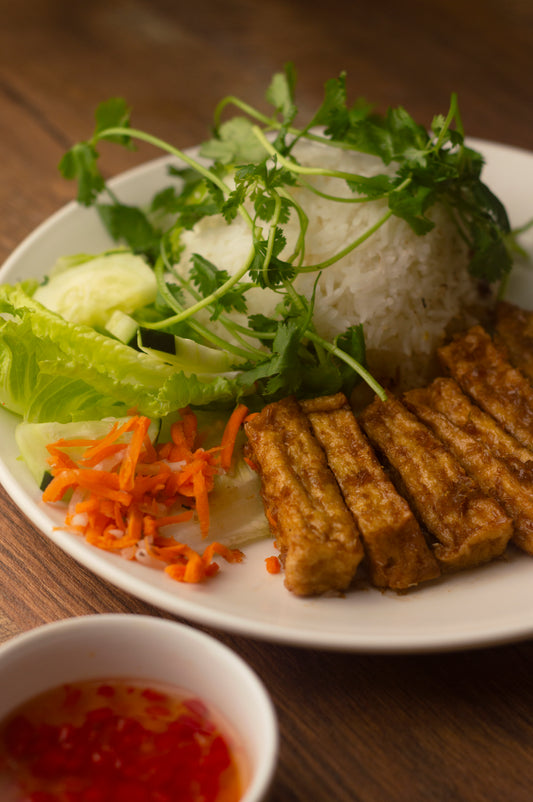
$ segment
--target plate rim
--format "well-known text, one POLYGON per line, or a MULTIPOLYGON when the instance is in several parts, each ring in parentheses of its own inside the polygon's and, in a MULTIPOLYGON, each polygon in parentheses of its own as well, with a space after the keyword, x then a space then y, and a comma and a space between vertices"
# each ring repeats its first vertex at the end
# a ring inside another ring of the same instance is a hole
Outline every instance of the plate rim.
MULTIPOLYGON (((0 481, 9 497, 38 531, 85 568, 114 586, 145 602, 179 617, 208 627, 259 640, 300 647, 356 653, 391 654, 410 654, 482 648, 525 640, 533 636, 533 621, 516 621, 511 628, 489 629, 473 632, 443 634, 438 631, 428 636, 427 632, 406 640, 404 636, 383 638, 361 637, 349 638, 343 633, 335 633, 295 630, 294 625, 288 626, 260 623, 209 607, 198 606, 179 595, 172 596, 173 602, 169 604, 169 593, 120 569, 123 560, 118 557, 116 565, 97 549, 89 551, 90 547, 67 530, 54 530, 53 522, 30 496, 14 475, 9 465, 0 453, 0 481), (87 548, 77 548, 81 544, 87 548)), ((20 260, 44 235, 73 213, 89 211, 72 199, 55 211, 34 228, 15 248, 0 267, 0 282, 4 282, 6 273, 13 271, 20 260)), ((147 174, 179 160, 172 156, 163 156, 140 163, 111 178, 108 183, 114 189, 120 189, 121 185, 140 180, 147 174)), ((475 138, 467 138, 466 143, 477 150, 491 152, 500 158, 512 154, 533 160, 533 152, 517 146, 475 138)), ((198 147, 186 149, 189 154, 198 152, 198 147)), ((2 409, 2 415, 14 415, 2 409)))

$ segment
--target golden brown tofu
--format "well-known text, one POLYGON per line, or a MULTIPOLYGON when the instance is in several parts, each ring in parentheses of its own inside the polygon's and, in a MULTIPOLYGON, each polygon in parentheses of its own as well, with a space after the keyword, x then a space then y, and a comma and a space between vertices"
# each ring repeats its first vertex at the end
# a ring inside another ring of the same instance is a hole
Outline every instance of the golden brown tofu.
POLYGON ((362 413, 359 420, 370 441, 392 468, 415 513, 431 535, 438 541, 434 546, 435 553, 442 566, 451 569, 466 568, 486 562, 502 554, 513 532, 512 521, 497 501, 487 497, 450 452, 432 432, 396 398, 390 397, 385 401, 376 398, 362 413))
POLYGON ((378 461, 367 439, 361 430, 344 395, 340 393, 336 395, 299 402, 311 423, 314 433, 325 452, 330 467, 338 482, 346 502, 356 521, 363 541, 368 571, 372 583, 377 587, 403 590, 440 575, 439 566, 427 543, 418 523, 405 499, 400 496, 378 461))
POLYGON ((523 374, 511 365, 482 327, 476 325, 463 335, 442 348, 438 352, 441 363, 467 394, 483 409, 492 416, 525 447, 533 449, 533 389, 523 374))
POLYGON ((328 591, 343 591, 348 588, 363 557, 363 547, 354 519, 347 507, 321 447, 312 433, 310 423, 295 399, 289 398, 268 405, 245 425, 251 457, 260 474, 265 512, 278 547, 285 574, 285 585, 291 592, 302 596, 323 594, 328 591))
POLYGON ((515 305, 501 300, 496 307, 496 328, 495 343, 503 346, 511 364, 522 372, 529 380, 533 382, 533 312, 522 309, 515 305))
POLYGON ((521 481, 505 462, 494 455, 482 440, 456 426, 442 413, 434 409, 431 402, 432 393, 431 388, 408 391, 403 398, 406 405, 422 422, 426 424, 454 455, 466 471, 479 485, 484 492, 498 500, 507 513, 513 520, 514 530, 512 538, 514 543, 527 552, 533 554, 533 482, 521 481))
POLYGON ((445 377, 439 377, 433 381, 426 390, 425 399, 428 405, 433 409, 445 415, 453 424, 485 445, 493 455, 502 460, 524 481, 533 482, 533 452, 523 446, 509 433, 503 429, 493 417, 482 410, 465 395, 455 380, 445 377))

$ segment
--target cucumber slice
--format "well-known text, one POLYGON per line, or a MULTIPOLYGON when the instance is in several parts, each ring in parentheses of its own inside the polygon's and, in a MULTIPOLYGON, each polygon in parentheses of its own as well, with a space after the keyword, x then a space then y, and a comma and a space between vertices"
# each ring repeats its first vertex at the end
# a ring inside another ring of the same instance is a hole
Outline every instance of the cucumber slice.
POLYGON ((232 370, 235 363, 235 357, 223 350, 205 346, 187 338, 175 336, 166 332, 140 327, 138 334, 138 346, 142 351, 179 368, 186 373, 204 374, 225 373, 232 370))
POLYGON ((99 328, 104 328, 112 313, 117 309, 127 314, 155 301, 157 288, 155 275, 150 267, 141 257, 128 252, 118 252, 96 257, 52 274, 47 283, 39 286, 33 297, 45 307, 59 314, 67 321, 99 328))
MULTIPOLYGON (((15 429, 15 439, 22 458, 41 489, 45 487, 49 470, 47 445, 62 438, 67 439, 79 438, 88 439, 96 439, 104 437, 116 421, 120 425, 128 418, 108 418, 102 420, 61 423, 55 422, 33 423, 24 421, 18 424, 15 429)), ((148 434, 152 442, 156 441, 160 431, 161 423, 160 419, 153 419, 150 424, 148 434)), ((83 453, 84 447, 73 447, 65 450, 75 459, 83 453)), ((125 441, 131 437, 130 432, 123 436, 125 441)))
POLYGON ((139 324, 132 317, 117 309, 113 313, 105 325, 105 330, 125 344, 137 347, 137 333, 139 328, 139 324))
POLYGON ((176 342, 178 338, 170 333, 159 330, 140 327, 138 331, 138 341, 139 347, 143 350, 147 349, 152 352, 160 352, 162 356, 170 355, 175 357, 176 351, 176 342))

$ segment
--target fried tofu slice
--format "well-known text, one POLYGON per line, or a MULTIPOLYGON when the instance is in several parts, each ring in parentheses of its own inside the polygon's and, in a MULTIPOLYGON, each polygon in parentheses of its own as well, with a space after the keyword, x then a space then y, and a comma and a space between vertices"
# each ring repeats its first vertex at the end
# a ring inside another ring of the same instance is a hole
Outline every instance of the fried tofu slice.
POLYGON ((359 426, 344 393, 333 395, 299 403, 309 418, 314 434, 324 450, 330 467, 340 487, 345 500, 357 523, 362 538, 370 580, 376 587, 403 590, 440 575, 440 568, 424 537, 417 520, 404 498, 400 496, 379 462, 366 437, 359 426))
POLYGON ((486 446, 494 456, 503 461, 525 482, 533 482, 533 452, 523 446, 492 417, 477 406, 461 389, 454 379, 446 377, 439 377, 428 387, 424 399, 431 408, 445 415, 454 425, 486 446))
POLYGON ((343 591, 348 588, 364 555, 361 539, 354 519, 347 507, 321 447, 312 433, 309 421, 294 398, 287 398, 269 405, 244 425, 248 441, 247 450, 261 477, 262 495, 266 515, 280 552, 280 557, 285 573, 285 586, 298 596, 318 595, 330 591, 343 591))
POLYGON ((500 350, 496 347, 488 333, 480 326, 475 326, 462 335, 438 350, 439 359, 444 367, 466 393, 485 411, 494 417, 498 423, 518 440, 526 448, 533 449, 533 388, 522 373, 510 364, 500 350))
POLYGON ((385 402, 377 398, 362 412, 359 420, 370 441, 392 468, 403 491, 419 520, 436 540, 434 552, 442 567, 450 570, 472 567, 488 561, 502 554, 513 532, 513 522, 498 502, 486 496, 476 482, 470 477, 451 453, 431 431, 397 399, 391 396, 385 402))
POLYGON ((453 454, 467 472, 479 485, 484 492, 498 500, 507 513, 513 520, 513 542, 528 553, 533 554, 533 482, 521 480, 505 461, 495 456, 483 441, 474 435, 456 426, 441 412, 436 410, 432 402, 432 385, 428 387, 409 391, 403 395, 404 403, 422 422, 426 424, 453 454))
POLYGON ((503 346, 512 365, 523 373, 529 380, 533 382, 533 312, 522 309, 515 305, 505 301, 500 301, 496 308, 496 327, 495 340, 496 344, 503 346))

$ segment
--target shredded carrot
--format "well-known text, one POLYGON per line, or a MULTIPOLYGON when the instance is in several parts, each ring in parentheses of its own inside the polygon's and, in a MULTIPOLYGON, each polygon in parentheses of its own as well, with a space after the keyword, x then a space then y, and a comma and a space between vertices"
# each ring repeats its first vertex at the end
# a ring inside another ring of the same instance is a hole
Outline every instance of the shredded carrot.
POLYGON ((200 553, 172 537, 162 535, 160 529, 188 521, 196 514, 202 539, 208 536, 210 525, 209 493, 213 490, 215 475, 230 468, 239 430, 249 410, 240 403, 230 417, 224 430, 220 446, 205 450, 199 447, 197 417, 189 407, 180 410, 180 419, 171 425, 171 441, 154 446, 148 435, 150 419, 136 414, 120 425, 115 423, 106 435, 98 439, 62 439, 48 445, 51 480, 42 494, 43 501, 49 503, 68 502, 64 525, 81 534, 94 546, 135 560, 141 552, 157 561, 162 561, 169 576, 182 582, 199 583, 213 576, 219 571, 217 556, 229 563, 241 562, 242 552, 214 541, 200 553), (65 451, 74 447, 81 456, 75 457, 65 451))
POLYGON ((76 469, 78 464, 67 454, 59 449, 48 447, 50 455, 48 462, 51 468, 60 468, 68 469, 66 468, 76 469))
POLYGON ((211 563, 215 554, 222 556, 226 561, 231 563, 236 562, 241 562, 244 556, 240 550, 236 549, 231 549, 225 545, 216 541, 207 546, 202 555, 207 564, 211 563))
POLYGON ((271 574, 275 574, 279 573, 281 569, 281 565, 278 556, 273 555, 265 558, 265 563, 267 572, 271 574))
POLYGON ((221 442, 222 448, 220 460, 222 468, 226 471, 230 469, 237 436, 241 426, 248 413, 248 409, 244 404, 239 404, 232 413, 226 425, 221 442))
POLYGON ((181 417, 183 430, 188 447, 192 450, 196 441, 198 428, 196 415, 192 412, 190 408, 187 407, 179 411, 181 417))
POLYGON ((104 460, 122 453, 126 451, 126 446, 123 444, 116 443, 114 444, 110 444, 100 450, 92 455, 88 456, 87 451, 82 464, 88 467, 94 467, 104 460))
POLYGON ((205 566, 200 554, 194 553, 189 556, 185 569, 183 581, 195 583, 201 582, 205 577, 205 566))
POLYGON ((118 478, 113 474, 109 474, 103 471, 65 468, 53 477, 43 493, 43 501, 48 502, 59 501, 64 495, 66 491, 76 486, 89 490, 97 496, 122 502, 127 507, 131 501, 131 495, 119 489, 117 481, 112 481, 118 478))
POLYGON ((249 457, 245 456, 244 455, 244 460, 251 470, 255 471, 253 472, 258 472, 259 470, 257 464, 252 461, 249 457))
POLYGON ((191 520, 193 516, 193 510, 188 510, 172 515, 164 516, 153 519, 154 525, 157 530, 162 527, 173 525, 191 520))
POLYGON ((135 418, 138 422, 133 431, 132 437, 127 449, 125 457, 121 464, 119 472, 119 481, 121 489, 129 490, 133 490, 134 486, 134 482, 135 470, 140 457, 141 451, 150 422, 148 418, 144 417, 135 418))
POLYGON ((208 490, 205 475, 200 469, 194 474, 193 481, 193 490, 196 501, 196 509, 200 525, 200 529, 202 537, 206 537, 209 530, 209 511, 208 490))

